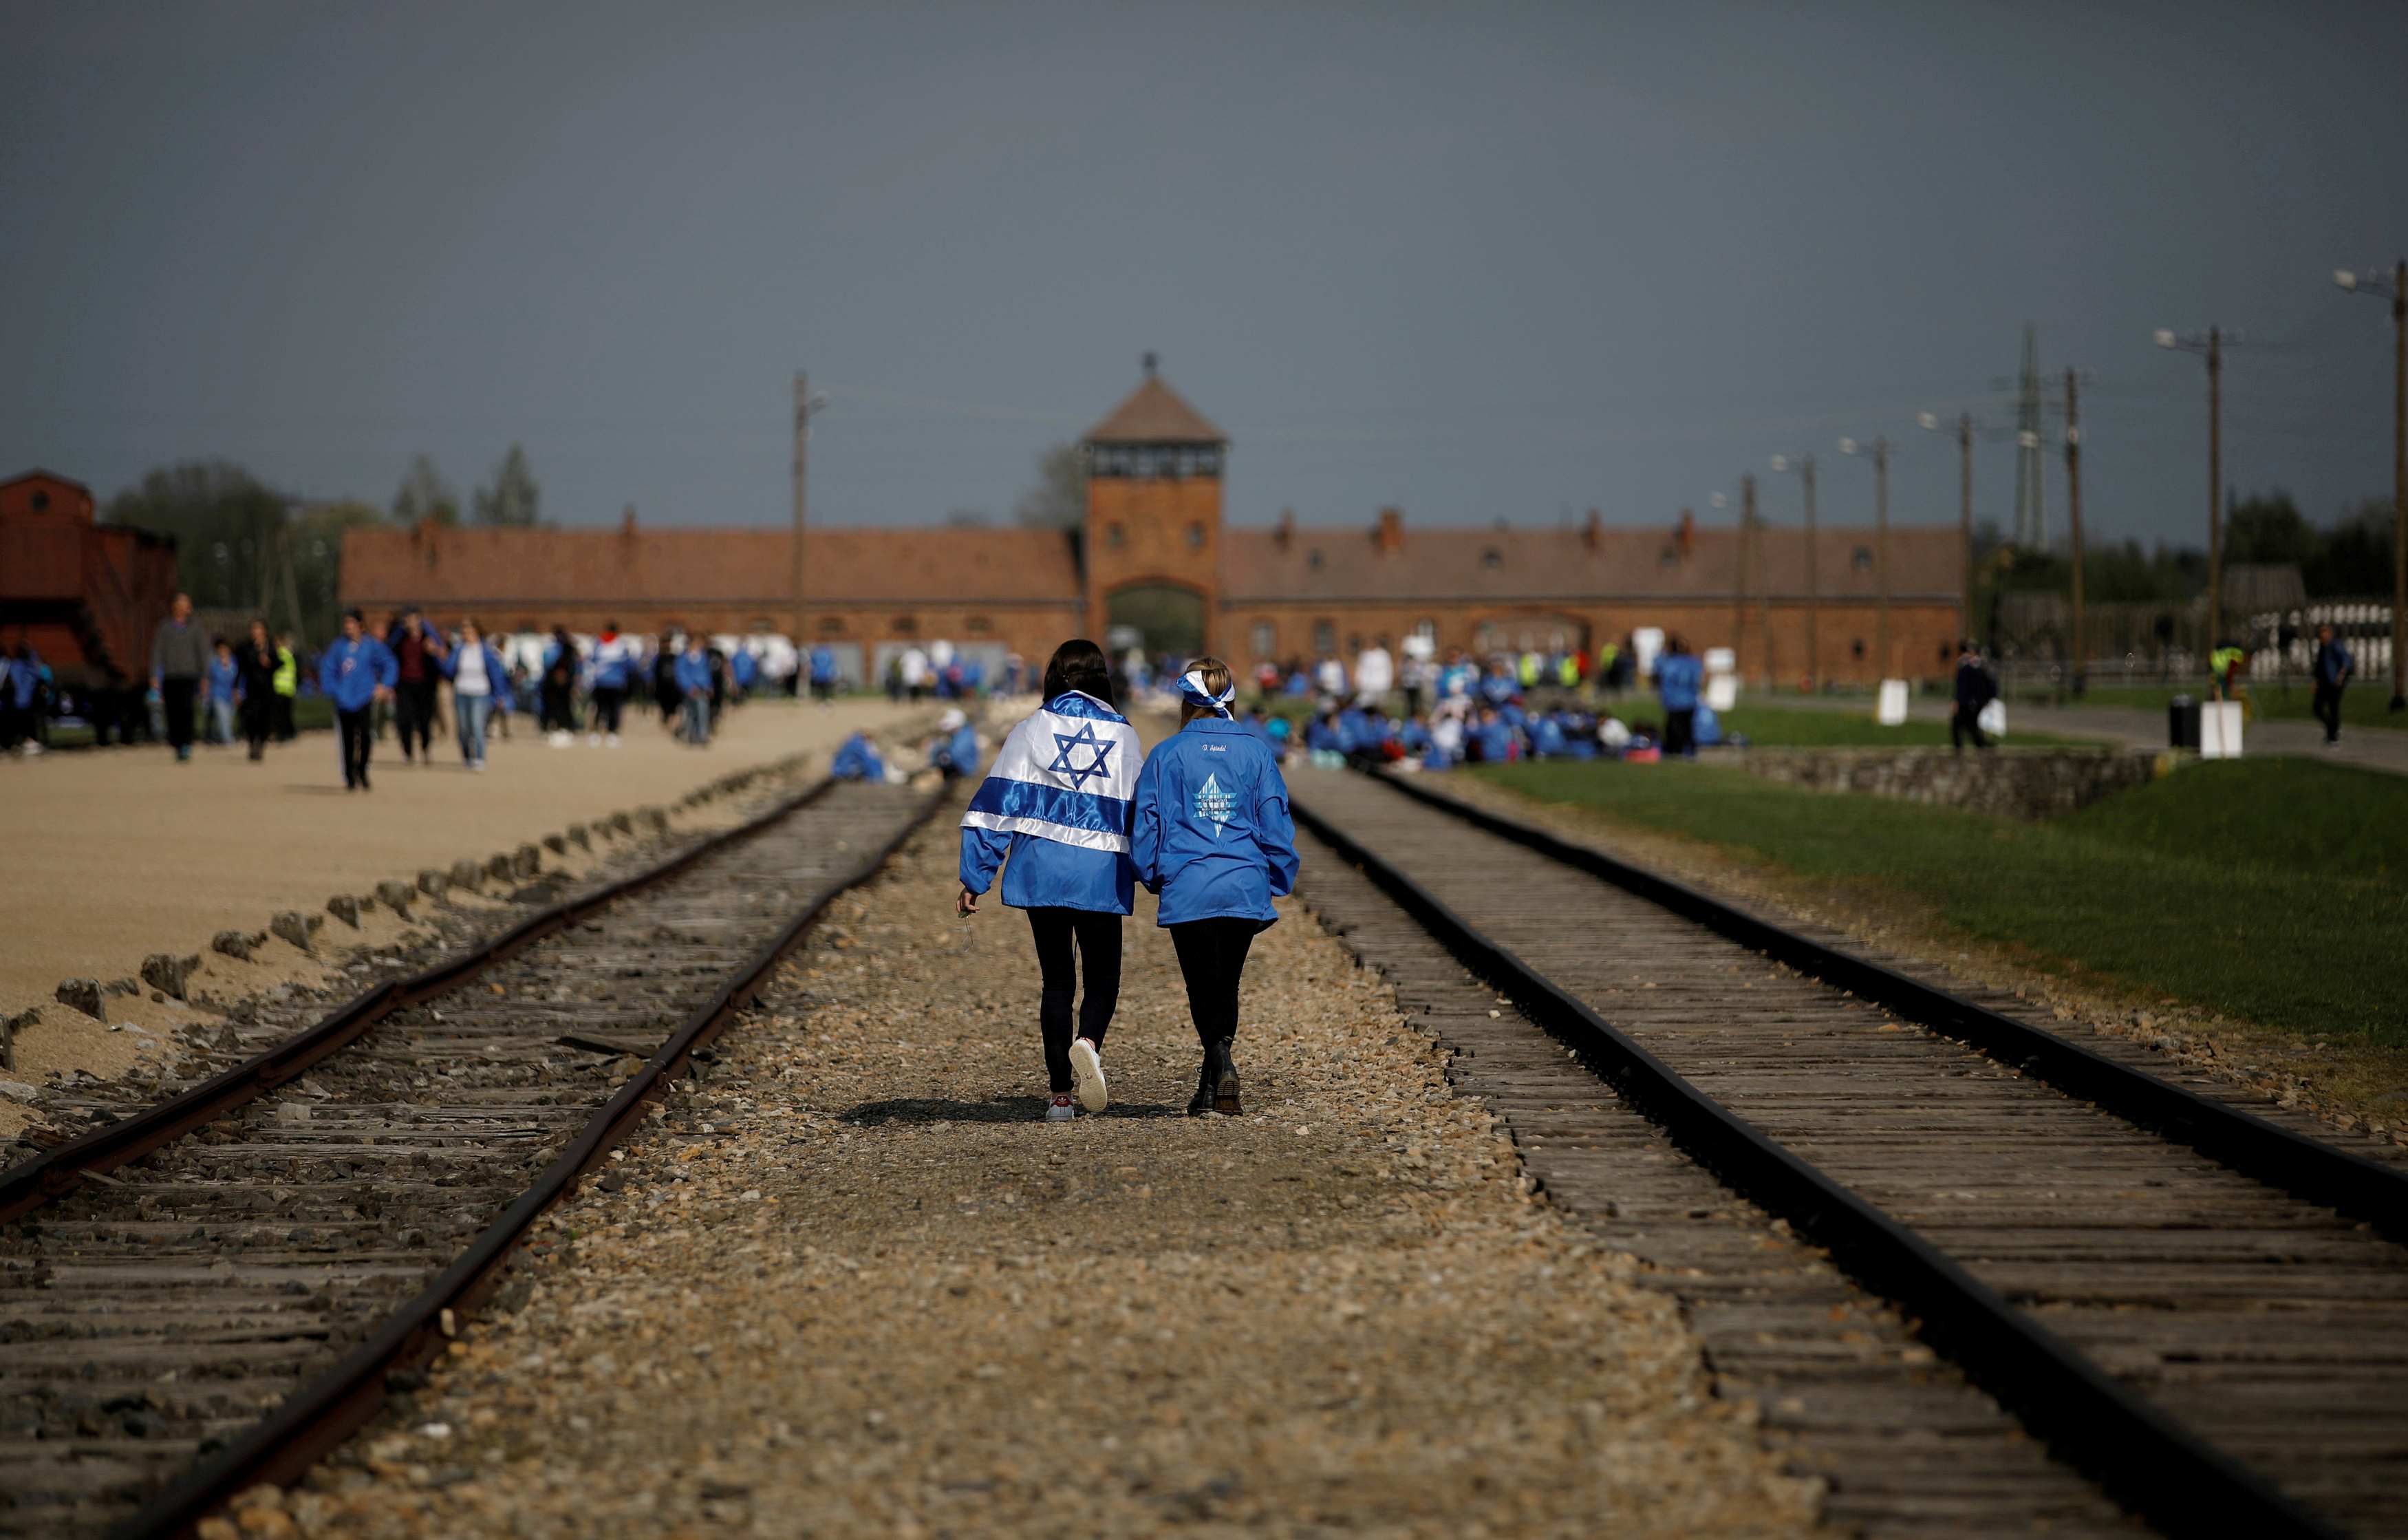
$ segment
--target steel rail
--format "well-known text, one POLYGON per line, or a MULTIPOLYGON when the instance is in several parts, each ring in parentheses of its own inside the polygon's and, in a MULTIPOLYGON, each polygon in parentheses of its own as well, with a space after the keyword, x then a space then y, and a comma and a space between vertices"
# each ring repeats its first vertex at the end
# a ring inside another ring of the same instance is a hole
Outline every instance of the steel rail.
POLYGON ((579 1180, 641 1123, 696 1051, 715 1039, 835 899, 874 875, 947 799, 948 789, 939 787, 892 838, 805 908, 691 1015, 537 1179, 425 1288, 330 1369, 289 1397, 273 1412, 110 1532, 110 1540, 184 1540, 212 1512, 261 1481, 287 1486, 380 1411, 389 1394, 388 1375, 436 1356, 496 1287, 509 1256, 546 1210, 575 1193, 579 1180))
POLYGON ((2343 1150, 2119 1062, 2103 1055, 1888 968, 1810 940, 1698 891, 1545 831, 1412 784, 1407 778, 1383 773, 1376 778, 1408 797, 1561 863, 1582 870, 1821 982, 1842 989, 1975 1049, 2058 1090, 2200 1153, 2252 1179, 2369 1225, 2393 1242, 2408 1245, 2408 1173, 2343 1150))
POLYGON ((676 856, 575 900, 554 904, 453 957, 408 977, 388 981, 353 998, 317 1024, 174 1098, 70 1141, 0 1173, 0 1225, 9 1222, 82 1186, 88 1173, 104 1173, 157 1149, 296 1077, 346 1045, 390 1014, 444 994, 533 943, 617 900, 667 879, 718 850, 752 836, 819 799, 835 783, 826 777, 755 818, 700 842, 676 856))
POLYGON ((1921 1335, 2017 1416, 2065 1461, 2088 1475, 2126 1507, 2173 1536, 2222 1537, 2237 1533, 2340 1540, 2343 1531, 2132 1392, 1918 1234, 1707 1095, 1632 1038, 1468 922, 1427 889, 1305 805, 1292 809, 1309 828, 1382 888, 1470 970, 1502 989, 1542 1029, 1560 1041, 1694 1159, 1829 1253, 1834 1263, 1871 1290, 1896 1301, 1919 1320, 1921 1335))

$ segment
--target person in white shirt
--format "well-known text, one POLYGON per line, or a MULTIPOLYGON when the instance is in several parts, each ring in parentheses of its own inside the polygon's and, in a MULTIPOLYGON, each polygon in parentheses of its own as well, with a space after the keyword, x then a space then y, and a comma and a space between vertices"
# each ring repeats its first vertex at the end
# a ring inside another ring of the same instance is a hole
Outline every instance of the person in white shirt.
POLYGON ((1347 688, 1346 669, 1335 656, 1325 655, 1318 663, 1315 672, 1315 683, 1322 695, 1329 697, 1342 696, 1347 688))
POLYGON ((478 622, 468 618, 461 626, 458 644, 438 659, 437 666, 451 682, 459 745, 467 770, 481 772, 485 768, 486 728, 492 714, 497 708, 507 712, 508 673, 497 651, 486 641, 478 622))
POLYGON ((916 646, 903 652, 900 666, 901 682, 911 702, 917 705, 929 683, 929 662, 927 655, 916 646))
POLYGON ((1354 669, 1354 681, 1358 703, 1368 707, 1384 707, 1386 698, 1396 681, 1393 659, 1382 638, 1357 655, 1354 669))

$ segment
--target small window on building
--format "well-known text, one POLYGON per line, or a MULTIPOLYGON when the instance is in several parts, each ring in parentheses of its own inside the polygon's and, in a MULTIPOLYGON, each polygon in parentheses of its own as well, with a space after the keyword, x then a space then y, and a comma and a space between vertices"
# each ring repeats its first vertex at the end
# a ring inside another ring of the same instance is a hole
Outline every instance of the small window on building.
POLYGON ((1125 536, 1124 526, 1118 523, 1111 523, 1107 527, 1107 544, 1113 548, 1119 548, 1125 545, 1125 536))
POLYGON ((818 632, 823 636, 831 637, 844 635, 845 624, 841 617, 834 616, 823 616, 818 623, 818 632))
POLYGON ((968 633, 975 636, 985 636, 993 633, 993 626, 991 620, 986 616, 974 615, 968 618, 967 626, 968 633))
POLYGON ((1487 548, 1483 552, 1482 562, 1484 568, 1494 569, 1501 566, 1501 552, 1496 548, 1487 548))
POLYGON ((1324 564, 1324 552, 1316 547, 1308 551, 1308 564, 1311 569, 1316 570, 1320 569, 1324 564))
POLYGON ((1191 522, 1186 528, 1186 542, 1190 549, 1200 549, 1204 541, 1204 528, 1201 524, 1191 522))
POLYGON ((32 509, 37 512, 47 510, 50 502, 50 497, 47 490, 36 490, 32 495, 30 500, 32 509))
POLYGON ((1336 647, 1336 635, 1334 624, 1328 621, 1317 621, 1313 628, 1313 647, 1317 654, 1334 654, 1336 647))
POLYGON ((1681 560, 1678 547, 1667 546, 1662 551, 1659 557, 1659 567, 1668 569, 1677 568, 1681 560))
POLYGON ((1858 659, 1862 659, 1866 652, 1866 644, 1861 638, 1852 639, 1851 648, 1852 655, 1858 659))
POLYGON ((1870 570, 1873 564, 1873 554, 1870 548, 1859 546, 1855 549, 1852 556, 1853 566, 1858 570, 1870 570))
POLYGON ((1275 624, 1268 620, 1258 620, 1252 626, 1252 651, 1258 659, 1275 656, 1277 635, 1275 624))
POLYGON ((899 636, 915 636, 918 628, 915 615, 903 615, 893 618, 891 628, 893 634, 899 636))

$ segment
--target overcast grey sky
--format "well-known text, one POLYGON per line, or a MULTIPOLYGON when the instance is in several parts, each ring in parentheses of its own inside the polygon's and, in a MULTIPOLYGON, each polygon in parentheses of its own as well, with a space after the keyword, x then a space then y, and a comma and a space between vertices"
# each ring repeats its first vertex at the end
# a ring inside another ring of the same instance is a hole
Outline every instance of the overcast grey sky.
MULTIPOLYGON (((1914 419, 1970 408, 2006 426, 2023 324, 2039 325, 2043 366, 2087 368, 2087 521, 2099 536, 2203 540, 2206 410, 2200 361, 2151 346, 2154 327, 2243 327, 2227 372, 2229 483, 2290 489, 2315 518, 2389 488, 2389 319, 2380 303, 2338 293, 2328 274, 2408 253, 2408 7, 2395 4, 1246 5, 351 6, 8 4, 0 15, 12 87, 0 101, 0 473, 37 463, 112 493, 158 462, 222 455, 303 495, 389 500, 412 452, 427 451, 464 492, 521 439, 562 523, 769 524, 787 518, 789 379, 801 367, 834 396, 812 443, 815 523, 932 524, 961 509, 1005 519, 1049 440, 1075 436, 1136 382, 1140 351, 1236 439, 1227 489, 1234 520, 1358 524, 1393 502, 1414 523, 1665 522, 1756 469, 1776 521, 1796 519, 1798 489, 1766 460, 1885 432, 1902 440, 1893 514, 1903 523, 1955 518, 1954 447, 1914 419)), ((1840 460, 1825 475, 1825 519, 1870 518, 1870 469, 1840 460)), ((2012 450, 1983 445, 1976 511, 2009 516, 2012 450)))

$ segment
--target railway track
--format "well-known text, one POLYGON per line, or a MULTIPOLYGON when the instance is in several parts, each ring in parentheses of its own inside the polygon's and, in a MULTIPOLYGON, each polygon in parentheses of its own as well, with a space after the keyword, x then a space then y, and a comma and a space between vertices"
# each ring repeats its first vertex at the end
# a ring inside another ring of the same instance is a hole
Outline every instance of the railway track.
POLYGON ((541 1214, 686 1076, 707 1076, 714 1036, 831 898, 876 871, 939 799, 881 785, 826 783, 629 880, 556 906, 430 971, 379 985, 303 1033, 155 1105, 0 1175, 0 1535, 175 1534, 254 1481, 291 1479, 369 1417, 495 1288, 512 1250, 541 1214))
POLYGON ((2014 1000, 1979 1001, 1417 786, 1357 775, 1298 775, 1292 785, 1300 820, 1322 842, 1308 852, 1302 891, 1456 1054, 1454 1080, 1506 1118, 1529 1170, 1575 1217, 1645 1260, 1688 1308, 1724 1394, 1754 1398, 1798 1469, 1825 1478, 1833 1524, 1865 1534, 2128 1533, 2134 1514, 2170 1533, 2408 1535, 2408 1185, 2389 1147, 2331 1137, 2112 1039, 2078 1043, 2013 1017, 2014 1000))

